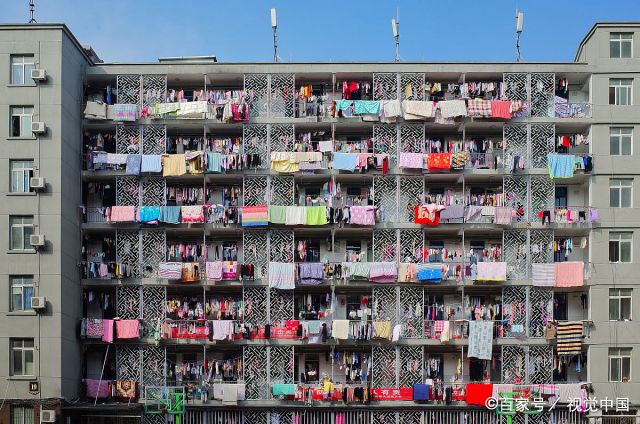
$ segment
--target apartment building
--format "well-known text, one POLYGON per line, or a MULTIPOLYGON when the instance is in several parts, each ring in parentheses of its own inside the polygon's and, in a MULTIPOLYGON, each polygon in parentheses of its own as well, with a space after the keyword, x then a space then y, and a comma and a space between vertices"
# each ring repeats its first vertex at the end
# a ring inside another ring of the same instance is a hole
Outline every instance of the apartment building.
POLYGON ((164 58, 155 63, 129 64, 104 63, 60 24, 0 25, 0 105, 1 173, 5 175, 0 230, 2 290, 8 295, 1 307, 0 372, 4 386, 0 422, 161 423, 502 423, 508 417, 484 406, 488 397, 515 397, 542 404, 543 413, 517 413, 509 418, 518 423, 632 423, 640 400, 638 329, 633 319, 639 241, 634 158, 640 99, 635 89, 640 73, 639 23, 596 23, 581 43, 574 62, 552 63, 223 63, 214 57, 164 58), (571 401, 582 396, 596 399, 596 403, 571 401))

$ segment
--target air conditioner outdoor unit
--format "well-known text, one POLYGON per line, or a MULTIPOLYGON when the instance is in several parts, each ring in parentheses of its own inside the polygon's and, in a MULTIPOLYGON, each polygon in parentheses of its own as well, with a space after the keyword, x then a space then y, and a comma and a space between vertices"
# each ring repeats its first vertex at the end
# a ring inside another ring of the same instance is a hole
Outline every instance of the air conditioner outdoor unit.
POLYGON ((46 298, 44 297, 32 297, 31 300, 31 308, 35 310, 41 309, 45 309, 46 307, 46 298))
POLYGON ((40 415, 40 422, 43 423, 55 423, 56 421, 56 415, 55 410, 46 410, 42 409, 40 415))
POLYGON ((37 134, 41 134, 46 132, 46 126, 44 122, 32 122, 31 124, 31 128, 32 132, 37 134))
POLYGON ((45 178, 41 177, 31 177, 30 180, 30 187, 33 189, 44 189, 46 185, 46 183, 45 178))
POLYGON ((34 247, 41 247, 45 245, 45 236, 42 234, 34 234, 30 235, 30 244, 34 247))
POLYGON ((32 69, 31 72, 31 78, 35 81, 42 81, 46 80, 47 77, 45 69, 32 69))

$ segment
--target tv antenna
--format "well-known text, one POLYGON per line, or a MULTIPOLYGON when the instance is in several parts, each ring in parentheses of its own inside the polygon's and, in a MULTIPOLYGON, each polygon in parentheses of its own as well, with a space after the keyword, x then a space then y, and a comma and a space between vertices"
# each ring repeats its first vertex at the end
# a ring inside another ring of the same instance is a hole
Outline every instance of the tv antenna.
POLYGON ((35 4, 34 0, 30 0, 29 3, 30 19, 28 23, 32 24, 37 22, 35 18, 35 4))
POLYGON ((520 44, 520 37, 523 30, 523 26, 524 12, 516 10, 516 47, 517 55, 516 59, 519 63, 521 59, 520 44))

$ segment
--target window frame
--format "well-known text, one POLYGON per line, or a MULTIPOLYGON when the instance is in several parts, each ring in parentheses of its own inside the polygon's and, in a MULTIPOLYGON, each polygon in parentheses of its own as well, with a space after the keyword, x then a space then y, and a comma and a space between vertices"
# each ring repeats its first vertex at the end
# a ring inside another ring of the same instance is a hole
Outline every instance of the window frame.
POLYGON ((632 370, 632 348, 609 348, 608 353, 608 380, 609 382, 631 382, 632 370), (618 366, 619 374, 615 380, 612 375, 612 365, 614 361, 619 361, 618 366), (624 379, 623 375, 625 374, 623 371, 624 359, 628 359, 628 376, 626 381, 624 379))
POLYGON ((36 375, 33 373, 35 370, 35 345, 34 338, 9 338, 9 361, 10 365, 9 374, 10 376, 27 377, 32 377, 36 375), (22 369, 20 372, 16 372, 16 365, 14 359, 14 355, 16 351, 21 351, 21 361, 22 369), (28 363, 26 354, 31 351, 31 374, 26 373, 27 369, 26 363, 28 363), (31 346, 25 346, 25 342, 31 341, 31 346), (16 342, 20 342, 22 346, 16 346, 16 342))
POLYGON ((630 33, 626 32, 611 32, 609 38, 610 56, 608 57, 615 59, 628 59, 633 57, 633 32, 630 33), (623 55, 623 44, 629 43, 629 55, 627 56, 623 55), (613 46, 617 43, 618 52, 617 56, 613 54, 613 46))
POLYGON ((11 312, 19 312, 32 311, 30 300, 35 294, 35 287, 33 275, 9 275, 9 281, 10 299, 9 310, 11 312), (14 298, 18 293, 14 293, 14 289, 21 289, 19 294, 21 299, 20 304, 21 308, 17 309, 15 306, 14 298), (28 303, 26 303, 25 296, 25 289, 31 289, 31 295, 28 303))
POLYGON ((31 105, 11 105, 9 109, 9 138, 32 138, 33 134, 31 130, 31 124, 33 121, 34 111, 34 107, 31 105), (19 131, 18 135, 16 135, 14 123, 14 118, 17 118, 19 123, 18 125, 19 131), (27 117, 28 117, 29 122, 25 132, 26 134, 22 131, 24 128, 27 117), (31 113, 27 113, 27 109, 31 109, 31 113))
POLYGON ((633 320, 633 288, 609 288, 609 321, 620 322, 625 322, 633 320), (629 304, 629 317, 625 319, 622 315, 623 310, 622 305, 623 300, 628 300, 629 304), (617 305, 617 318, 612 318, 612 314, 611 303, 613 300, 617 305))
POLYGON ((29 193, 33 192, 28 181, 34 174, 34 161, 31 159, 11 159, 9 162, 9 170, 10 174, 9 178, 10 182, 9 191, 11 193, 29 193), (18 184, 18 180, 22 180, 23 186, 14 188, 14 183, 18 184), (23 167, 19 169, 14 169, 14 165, 18 164, 22 164, 23 167))
POLYGON ((31 70, 36 69, 35 62, 35 56, 32 54, 10 54, 10 84, 13 85, 28 86, 32 86, 36 84, 31 77, 31 70), (14 81, 14 68, 21 68, 22 76, 22 82, 18 82, 14 81), (23 61, 19 63, 14 63, 14 59, 18 59, 19 57, 23 61), (27 58, 31 59, 31 62, 25 61, 27 58), (27 73, 28 65, 31 65, 28 72, 27 73))
POLYGON ((628 209, 633 207, 633 178, 609 178, 609 190, 610 198, 609 207, 614 208, 628 209), (628 190, 628 198, 629 202, 627 207, 623 205, 623 192, 627 192, 625 191, 628 190), (617 190, 617 205, 614 205, 612 201, 612 193, 617 190))
POLYGON ((610 150, 610 155, 615 156, 629 156, 633 155, 633 127, 619 127, 610 127, 609 132, 610 144, 609 142, 610 150), (624 153, 623 147, 625 143, 624 142, 627 136, 629 144, 628 149, 629 153, 624 153), (617 153, 614 153, 613 147, 614 139, 617 144, 617 153), (628 131, 628 134, 625 132, 628 131))
POLYGON ((611 231, 613 232, 609 232, 609 259, 610 263, 614 263, 618 264, 625 263, 633 263, 633 232, 623 231, 615 232, 611 231), (629 261, 622 261, 622 248, 621 250, 622 243, 629 243, 629 261), (616 253, 613 257, 618 259, 616 260, 612 260, 612 254, 611 250, 612 246, 612 243, 616 243, 616 253), (631 235, 629 239, 626 238, 627 235, 631 235))
POLYGON ((35 250, 26 236, 25 228, 31 227, 31 233, 28 235, 34 234, 34 219, 33 215, 9 215, 9 251, 33 251, 35 250), (14 227, 18 228, 22 228, 22 238, 23 242, 21 248, 14 248, 13 231, 14 227), (30 224, 24 222, 25 219, 32 219, 30 224), (18 223, 13 222, 18 219, 21 219, 22 222, 18 223))
POLYGON ((11 407, 10 416, 11 424, 33 424, 34 420, 34 408, 30 406, 24 405, 15 405, 11 407), (15 411, 17 410, 21 410, 22 417, 20 418, 16 416, 15 411))
POLYGON ((629 106, 633 105, 633 78, 609 78, 609 104, 619 106, 629 106), (621 92, 623 89, 627 91, 627 103, 620 103, 621 92), (630 82, 628 85, 623 82, 630 82))

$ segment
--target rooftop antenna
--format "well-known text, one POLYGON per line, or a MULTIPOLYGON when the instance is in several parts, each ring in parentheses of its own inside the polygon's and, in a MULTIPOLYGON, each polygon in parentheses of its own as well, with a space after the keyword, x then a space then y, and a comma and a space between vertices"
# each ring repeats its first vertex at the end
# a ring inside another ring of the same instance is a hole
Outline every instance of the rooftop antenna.
POLYGON ((30 19, 28 23, 32 24, 37 22, 35 18, 35 4, 34 0, 29 0, 30 19))
POLYGON ((517 59, 516 57, 517 62, 520 62, 521 58, 520 45, 520 37, 523 30, 523 26, 524 12, 516 10, 516 41, 517 59))
POLYGON ((272 7, 270 11, 271 15, 271 26, 273 30, 273 38, 274 58, 274 62, 278 62, 277 49, 277 18, 276 9, 272 7))
POLYGON ((399 10, 397 7, 397 11, 396 18, 393 18, 391 21, 392 30, 395 41, 395 45, 396 51, 395 60, 396 62, 400 61, 399 48, 399 10))

